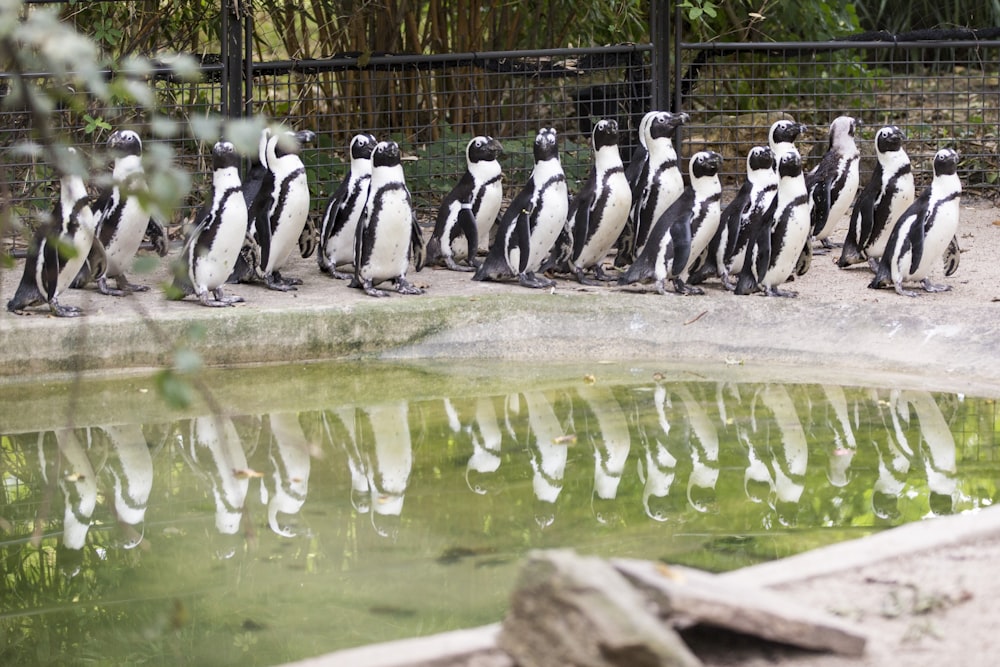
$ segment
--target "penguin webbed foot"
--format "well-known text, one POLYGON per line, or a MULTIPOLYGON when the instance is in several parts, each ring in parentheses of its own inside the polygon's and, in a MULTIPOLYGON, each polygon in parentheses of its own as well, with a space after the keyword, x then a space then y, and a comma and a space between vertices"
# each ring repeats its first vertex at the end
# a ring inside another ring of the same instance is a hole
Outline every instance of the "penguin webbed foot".
POLYGON ((297 291, 296 284, 301 284, 301 280, 297 283, 293 282, 293 280, 284 278, 277 272, 273 272, 264 276, 264 281, 267 288, 272 290, 285 292, 290 291, 297 291))
POLYGON ((600 266, 595 269, 595 278, 590 278, 586 276, 583 269, 577 267, 573 267, 571 272, 578 282, 579 284, 587 286, 599 286, 603 283, 601 281, 603 276, 603 280, 612 280, 602 273, 599 275, 596 273, 600 270, 600 266))
POLYGON ((542 289, 555 286, 555 282, 546 278, 540 278, 533 272, 518 273, 518 283, 523 286, 534 289, 542 289))
POLYGON ((243 297, 234 295, 229 297, 225 296, 221 288, 216 289, 198 294, 199 301, 203 306, 210 307, 229 307, 233 306, 237 303, 241 303, 245 301, 243 297))
POLYGON ((475 271, 477 267, 470 258, 470 265, 461 265, 456 262, 453 257, 449 256, 444 257, 446 267, 452 271, 463 272, 470 272, 475 271))
POLYGON ((790 290, 782 290, 776 287, 770 286, 766 286, 763 290, 763 295, 766 296, 775 297, 794 298, 798 296, 797 292, 790 290))
POLYGON ((83 311, 80 307, 59 304, 55 298, 54 298, 49 301, 50 312, 57 317, 79 317, 83 315, 83 311))
POLYGON ((595 280, 602 282, 612 282, 616 281, 619 277, 608 274, 600 264, 596 264, 594 268, 595 280))
POLYGON ((704 291, 702 288, 687 284, 679 277, 673 280, 675 293, 682 295, 703 295, 704 291))
POLYGON ((921 286, 926 292, 935 293, 949 291, 953 288, 949 285, 932 283, 929 278, 924 278, 921 282, 921 286))
POLYGON ((283 283, 287 285, 294 286, 303 285, 303 280, 299 278, 283 276, 278 271, 274 271, 273 274, 274 279, 283 283))
POLYGON ((116 279, 118 289, 111 288, 107 283, 107 277, 103 276, 100 276, 97 281, 98 290, 101 294, 109 296, 122 297, 126 296, 134 290, 123 289, 123 281, 126 286, 128 283, 120 278, 116 279))
POLYGON ((382 290, 375 288, 373 281, 368 279, 363 279, 352 284, 352 286, 361 288, 367 295, 378 298, 385 297, 389 297, 388 293, 382 290))
POLYGON ((401 276, 394 280, 397 293, 405 295, 419 295, 424 293, 423 289, 414 285, 401 276))

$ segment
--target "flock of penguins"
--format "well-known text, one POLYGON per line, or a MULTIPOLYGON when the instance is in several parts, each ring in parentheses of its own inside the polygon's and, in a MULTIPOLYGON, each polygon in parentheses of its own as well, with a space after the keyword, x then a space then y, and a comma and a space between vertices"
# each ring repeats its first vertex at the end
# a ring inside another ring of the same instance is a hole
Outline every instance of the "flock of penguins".
MULTIPOLYGON (((840 115, 830 125, 828 151, 809 172, 793 143, 806 126, 784 118, 770 126, 767 145, 755 146, 746 157, 746 181, 724 209, 719 172, 723 158, 711 150, 692 155, 685 179, 674 145, 674 133, 690 119, 687 114, 652 110, 639 123, 639 145, 625 166, 618 147, 619 128, 615 119, 600 120, 592 130, 593 169, 572 197, 560 162, 556 129, 542 128, 535 137, 533 173, 503 211, 502 144, 492 137, 478 136, 467 142, 465 173, 440 205, 433 233, 425 244, 405 181, 399 145, 362 133, 351 138, 349 171, 329 199, 320 226, 309 221, 310 198, 305 167, 298 153, 316 137, 312 132, 265 129, 246 179, 240 175, 241 157, 231 142, 219 141, 212 149, 212 198, 199 211, 175 263, 168 299, 195 295, 205 306, 231 306, 244 298, 223 293, 226 283, 255 282, 280 291, 291 290, 303 282, 282 273, 296 250, 305 258, 316 252, 320 270, 376 297, 387 294, 376 286, 391 281, 398 293, 417 294, 423 291, 406 279, 408 269, 434 265, 471 273, 474 281, 515 281, 526 287, 549 288, 559 273, 585 283, 653 283, 659 292, 701 293, 700 283, 715 279, 735 294, 796 295, 779 286, 808 270, 814 252, 830 252, 832 231, 850 210, 850 225, 838 263, 840 267, 867 262, 874 273, 870 288, 894 286, 899 294, 914 295, 903 283, 917 281, 929 292, 949 289, 928 280, 932 269, 943 262, 946 276, 957 270, 960 251, 956 237, 961 189, 956 151, 946 148, 935 153, 932 182, 917 196, 901 129, 886 125, 875 134, 876 164, 869 183, 861 190, 855 118, 840 115)), ((55 316, 77 316, 82 310, 57 301, 63 290, 95 283, 100 293, 119 296, 149 287, 130 283, 125 274, 145 237, 163 257, 167 252, 167 232, 143 207, 142 142, 133 130, 118 130, 109 137, 108 149, 115 156, 112 184, 91 203, 82 177, 63 175, 51 222, 38 231, 29 249, 22 279, 7 309, 23 315, 28 307, 46 305, 55 316)))

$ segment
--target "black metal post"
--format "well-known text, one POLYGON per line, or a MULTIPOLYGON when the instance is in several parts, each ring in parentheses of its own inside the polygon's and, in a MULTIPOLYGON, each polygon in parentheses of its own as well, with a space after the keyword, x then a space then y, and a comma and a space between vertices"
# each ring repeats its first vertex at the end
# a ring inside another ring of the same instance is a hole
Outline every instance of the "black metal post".
POLYGON ((650 0, 650 24, 651 42, 653 46, 652 81, 652 108, 659 110, 668 109, 671 96, 671 89, 669 84, 670 74, 670 13, 671 9, 669 0, 650 0))
POLYGON ((222 113, 224 117, 235 118, 243 115, 243 29, 239 0, 223 0, 221 23, 221 54, 223 63, 222 78, 222 113))

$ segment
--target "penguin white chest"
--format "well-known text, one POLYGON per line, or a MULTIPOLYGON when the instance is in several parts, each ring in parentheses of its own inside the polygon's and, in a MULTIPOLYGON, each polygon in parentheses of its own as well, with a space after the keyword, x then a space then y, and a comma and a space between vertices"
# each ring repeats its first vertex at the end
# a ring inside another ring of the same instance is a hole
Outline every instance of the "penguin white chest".
POLYGON ((408 255, 412 224, 412 210, 407 192, 400 188, 386 191, 380 194, 370 212, 366 234, 374 235, 371 244, 371 252, 367 262, 361 269, 362 277, 378 282, 406 275, 409 259, 408 255))
POLYGON ((502 182, 498 179, 484 186, 479 208, 476 212, 476 221, 479 249, 487 252, 489 245, 489 238, 490 232, 498 217, 502 204, 502 182))
POLYGON ((84 207, 78 215, 80 227, 72 237, 63 241, 72 245, 75 251, 75 256, 67 260, 57 279, 56 294, 61 294, 76 276, 86 260, 91 249, 95 235, 93 216, 89 207, 84 207))
POLYGON ((144 208, 135 197, 128 197, 122 208, 115 232, 106 248, 108 271, 108 276, 117 276, 126 270, 137 252, 145 233, 150 216, 144 208))
POLYGON ((230 196, 229 205, 222 209, 217 231, 211 247, 200 257, 194 259, 193 284, 206 290, 215 290, 223 285, 232 271, 243 243, 248 222, 247 210, 237 191, 236 194, 230 196))
POLYGON ((941 266, 941 260, 945 250, 957 231, 960 210, 959 199, 955 198, 939 205, 934 214, 933 224, 930 229, 926 231, 923 243, 923 249, 920 263, 904 278, 910 280, 922 280, 930 275, 934 268, 941 266))
POLYGON ((779 212, 787 209, 786 226, 784 236, 779 240, 772 240, 772 257, 770 265, 761 283, 772 288, 786 281, 792 273, 798 258, 808 239, 811 225, 808 198, 803 181, 799 197, 787 199, 779 192, 777 207, 779 212))
POLYGON ((536 211, 535 226, 531 233, 530 242, 529 262, 526 271, 531 272, 537 271, 551 250, 559 234, 566 222, 568 214, 568 190, 564 179, 552 181, 541 191, 541 195, 535 205, 536 211))
POLYGON ((620 235, 626 223, 632 204, 631 189, 623 172, 617 172, 608 176, 602 193, 607 197, 599 220, 592 220, 592 224, 596 224, 596 229, 582 250, 576 263, 578 267, 585 268, 600 262, 620 235))
POLYGON ((289 179, 285 201, 277 200, 271 212, 272 217, 271 222, 272 235, 267 264, 263 271, 267 274, 279 270, 286 264, 305 226, 309 209, 309 193, 306 173, 302 173, 289 179))

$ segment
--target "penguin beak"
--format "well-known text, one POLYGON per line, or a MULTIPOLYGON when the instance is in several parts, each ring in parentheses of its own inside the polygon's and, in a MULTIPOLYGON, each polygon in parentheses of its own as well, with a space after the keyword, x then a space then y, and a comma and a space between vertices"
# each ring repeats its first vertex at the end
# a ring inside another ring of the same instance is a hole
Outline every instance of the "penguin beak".
POLYGON ((295 133, 295 137, 301 146, 302 145, 310 144, 315 141, 316 137, 315 133, 310 130, 301 130, 295 133))
POLYGON ((676 127, 684 124, 690 121, 690 116, 686 113, 683 112, 678 114, 673 115, 670 120, 670 125, 676 127))

